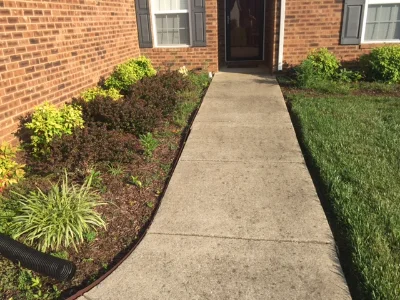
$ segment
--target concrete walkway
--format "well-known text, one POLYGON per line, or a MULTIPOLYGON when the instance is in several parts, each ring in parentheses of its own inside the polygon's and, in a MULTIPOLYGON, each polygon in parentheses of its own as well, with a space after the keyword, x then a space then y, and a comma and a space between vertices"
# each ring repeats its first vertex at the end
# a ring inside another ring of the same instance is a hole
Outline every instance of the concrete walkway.
POLYGON ((286 299, 350 299, 349 292, 338 261, 332 235, 302 156, 280 89, 275 79, 253 71, 258 69, 229 69, 216 74, 193 126, 191 133, 155 220, 145 238, 133 253, 120 267, 98 286, 83 296, 88 299, 170 299, 174 300, 205 299, 286 299))

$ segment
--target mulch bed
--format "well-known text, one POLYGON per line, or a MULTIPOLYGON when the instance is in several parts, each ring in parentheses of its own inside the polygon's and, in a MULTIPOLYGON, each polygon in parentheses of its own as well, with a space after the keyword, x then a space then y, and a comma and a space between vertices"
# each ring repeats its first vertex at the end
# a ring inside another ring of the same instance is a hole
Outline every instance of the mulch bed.
MULTIPOLYGON (((164 128, 160 128, 155 134, 156 139, 160 142, 151 159, 146 158, 142 155, 131 164, 120 165, 123 170, 123 174, 117 175, 111 175, 108 165, 97 165, 95 169, 101 173, 101 186, 97 186, 102 192, 102 198, 109 205, 100 206, 98 210, 107 222, 107 230, 99 229, 93 241, 79 245, 77 253, 73 248, 63 249, 58 252, 66 252, 69 260, 76 264, 77 268, 76 274, 71 281, 62 283, 38 274, 33 274, 40 277, 43 287, 51 287, 55 285, 59 291, 63 291, 61 295, 61 299, 67 298, 96 280, 116 264, 138 243, 150 224, 160 201, 188 133, 189 127, 183 129, 168 123, 164 128), (131 176, 137 176, 144 185, 141 189, 130 181, 131 176)), ((3 293, 1 299, 24 299, 16 290, 3 293)), ((12 268, 12 263, 0 257, 0 265, 12 268)), ((29 184, 43 186, 43 178, 36 184, 34 176, 29 184)))

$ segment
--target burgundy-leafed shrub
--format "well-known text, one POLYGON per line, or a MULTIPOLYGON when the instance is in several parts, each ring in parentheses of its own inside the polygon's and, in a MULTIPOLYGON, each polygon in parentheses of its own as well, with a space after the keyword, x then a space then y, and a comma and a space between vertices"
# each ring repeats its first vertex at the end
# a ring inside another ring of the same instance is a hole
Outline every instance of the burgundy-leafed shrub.
POLYGON ((85 128, 75 130, 72 135, 66 135, 55 139, 51 142, 49 155, 29 162, 32 169, 41 173, 48 173, 53 172, 60 173, 65 169, 70 172, 74 172, 75 174, 85 176, 94 165, 99 162, 117 162, 124 163, 131 162, 137 158, 140 150, 140 145, 137 138, 134 135, 114 130, 108 130, 103 126, 98 126, 91 124, 85 128))
POLYGON ((176 71, 167 71, 169 72, 160 73, 156 76, 143 78, 142 80, 131 86, 130 92, 128 97, 133 100, 136 99, 143 99, 148 105, 153 106, 161 111, 163 116, 167 118, 170 118, 178 103, 182 101, 181 92, 191 89, 192 85, 189 79, 176 71))
POLYGON ((117 130, 134 134, 137 136, 144 133, 153 131, 155 127, 159 125, 163 118, 161 109, 156 107, 154 104, 140 99, 130 98, 123 98, 116 101, 109 98, 99 97, 90 102, 86 102, 80 99, 74 99, 74 103, 79 105, 82 107, 83 117, 86 126, 104 126, 109 130, 117 130))
POLYGON ((90 124, 105 125, 108 130, 120 130, 126 132, 135 133, 135 127, 134 121, 135 117, 135 111, 132 103, 127 101, 124 99, 114 100, 107 97, 98 96, 94 100, 87 102, 82 99, 74 99, 73 103, 82 107, 83 118, 86 124, 90 124))

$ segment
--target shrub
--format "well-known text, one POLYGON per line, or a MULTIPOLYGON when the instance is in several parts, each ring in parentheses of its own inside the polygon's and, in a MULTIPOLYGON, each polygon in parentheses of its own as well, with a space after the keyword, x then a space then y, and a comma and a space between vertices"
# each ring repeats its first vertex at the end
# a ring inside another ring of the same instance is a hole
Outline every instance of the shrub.
POLYGON ((135 116, 135 112, 131 102, 127 102, 126 99, 122 99, 119 101, 114 101, 111 99, 106 97, 98 96, 94 101, 86 102, 82 99, 76 99, 72 102, 82 108, 83 118, 86 123, 101 123, 106 125, 108 130, 121 130, 127 132, 135 132, 135 126, 134 122, 135 116))
POLYGON ((311 88, 311 86, 315 81, 322 80, 331 80, 336 78, 340 65, 336 57, 325 48, 320 49, 312 51, 307 57, 300 65, 295 68, 295 73, 296 71, 298 85, 303 88, 311 88))
POLYGON ((145 77, 155 76, 156 72, 152 66, 150 60, 142 56, 138 57, 140 58, 135 59, 131 59, 126 62, 121 64, 117 66, 111 76, 106 80, 104 84, 107 89, 113 88, 124 92, 128 91, 130 86, 145 77))
POLYGON ((295 69, 297 76, 297 83, 299 87, 304 88, 311 88, 312 84, 317 81, 321 79, 319 77, 314 71, 314 66, 311 60, 306 59, 298 66, 295 69))
POLYGON ((95 101, 87 102, 80 99, 75 99, 73 103, 82 106, 83 117, 86 124, 92 124, 105 125, 107 130, 118 130, 139 135, 153 130, 158 125, 162 118, 161 110, 150 103, 140 99, 128 98, 124 98, 119 101, 114 101, 108 98, 98 97, 95 101))
POLYGON ((32 116, 31 122, 25 124, 26 128, 32 130, 31 142, 32 150, 35 155, 48 155, 48 145, 55 137, 59 137, 65 134, 72 134, 73 128, 82 128, 83 126, 82 112, 80 108, 72 105, 65 105, 61 108, 58 108, 48 103, 44 103, 44 104, 36 108, 32 116))
POLYGON ((339 62, 335 56, 325 48, 320 48, 322 49, 314 50, 307 55, 307 60, 311 61, 314 68, 315 73, 321 78, 330 79, 334 78, 340 66, 339 62))
POLYGON ((363 55, 360 59, 360 62, 364 72, 368 80, 385 82, 390 83, 396 83, 400 82, 400 46, 384 46, 377 48, 371 50, 370 54, 363 55))
POLYGON ((9 145, 9 144, 4 142, 0 146, 0 194, 3 189, 12 184, 16 183, 24 177, 24 165, 18 164, 15 160, 17 150, 9 145))
POLYGON ((362 77, 361 73, 357 71, 348 70, 344 68, 342 69, 340 69, 335 76, 335 79, 341 82, 347 82, 345 83, 356 82, 363 78, 362 77))
POLYGON ((112 101, 111 99, 98 96, 95 101, 86 102, 81 99, 75 99, 73 103, 82 107, 83 117, 87 124, 101 123, 106 125, 108 130, 120 130, 128 133, 132 133, 138 136, 148 132, 153 132, 156 127, 164 120, 168 118, 172 119, 174 111, 179 103, 186 101, 187 93, 196 88, 190 81, 190 76, 184 77, 176 71, 169 71, 156 76, 143 78, 142 80, 131 86, 130 91, 128 96, 118 101, 112 101))
POLYGON ((149 105, 159 109, 164 117, 171 116, 177 104, 182 100, 179 96, 179 93, 186 90, 190 90, 193 87, 187 77, 182 76, 178 71, 169 71, 153 77, 145 78, 136 84, 131 86, 130 93, 130 99, 142 99, 149 105))
POLYGON ((189 72, 188 74, 188 78, 191 82, 197 89, 200 93, 206 88, 208 87, 211 81, 207 72, 193 73, 195 72, 189 72))
POLYGON ((302 88, 309 88, 332 93, 348 93, 350 87, 347 83, 348 83, 360 80, 362 77, 360 73, 356 71, 353 71, 342 68, 339 62, 333 54, 329 52, 326 48, 312 51, 300 65, 294 68, 296 75, 297 85, 302 88), (344 88, 342 88, 336 83, 333 81, 339 81, 339 84, 344 84, 344 88), (330 87, 330 85, 334 85, 337 87, 330 87))
POLYGON ((121 132, 106 129, 104 125, 100 127, 92 124, 84 128, 75 130, 73 135, 59 137, 53 140, 49 146, 50 151, 50 155, 41 160, 37 159, 29 162, 32 169, 40 173, 48 173, 53 172, 60 173, 64 169, 70 172, 74 172, 78 176, 82 177, 86 175, 96 163, 103 162, 117 162, 126 163, 134 160, 140 148, 139 142, 135 136, 121 132))
POLYGON ((147 133, 147 134, 140 135, 140 143, 144 151, 144 155, 150 158, 151 157, 153 156, 153 153, 157 147, 158 147, 159 143, 153 136, 151 133, 147 133))
POLYGON ((13 238, 22 238, 27 244, 31 245, 44 252, 50 250, 58 250, 61 246, 66 247, 72 246, 77 250, 76 246, 80 243, 84 241, 84 235, 94 230, 98 227, 106 228, 106 224, 99 214, 94 210, 97 206, 106 204, 98 202, 100 196, 91 189, 92 176, 88 177, 84 184, 79 187, 76 185, 69 183, 67 173, 65 173, 61 185, 55 184, 47 194, 40 189, 30 192, 27 196, 13 192, 19 197, 20 205, 18 213, 13 218, 10 228, 11 229, 13 238))
POLYGON ((131 103, 132 108, 134 111, 134 117, 135 131, 136 137, 147 132, 153 132, 155 128, 159 126, 163 120, 162 110, 151 103, 146 101, 142 99, 130 99, 126 100, 131 103))
POLYGON ((94 100, 99 96, 107 98, 109 97, 113 100, 117 100, 121 98, 122 96, 117 89, 113 88, 111 88, 107 90, 100 87, 95 87, 93 88, 87 89, 87 90, 82 93, 81 92, 81 97, 84 101, 89 102, 94 100))
POLYGON ((153 67, 150 60, 144 56, 139 56, 136 60, 135 58, 135 63, 140 67, 143 73, 143 76, 141 77, 148 77, 155 76, 157 72, 156 71, 153 67))

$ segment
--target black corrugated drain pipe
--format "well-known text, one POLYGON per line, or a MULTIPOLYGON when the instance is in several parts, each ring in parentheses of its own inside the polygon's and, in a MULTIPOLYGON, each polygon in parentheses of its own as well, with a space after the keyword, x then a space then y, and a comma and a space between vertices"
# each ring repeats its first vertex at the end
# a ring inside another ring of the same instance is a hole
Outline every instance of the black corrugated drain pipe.
POLYGON ((0 254, 15 263, 19 262, 22 266, 31 270, 61 281, 71 280, 76 271, 75 263, 40 252, 12 239, 4 234, 0 234, 0 254))

